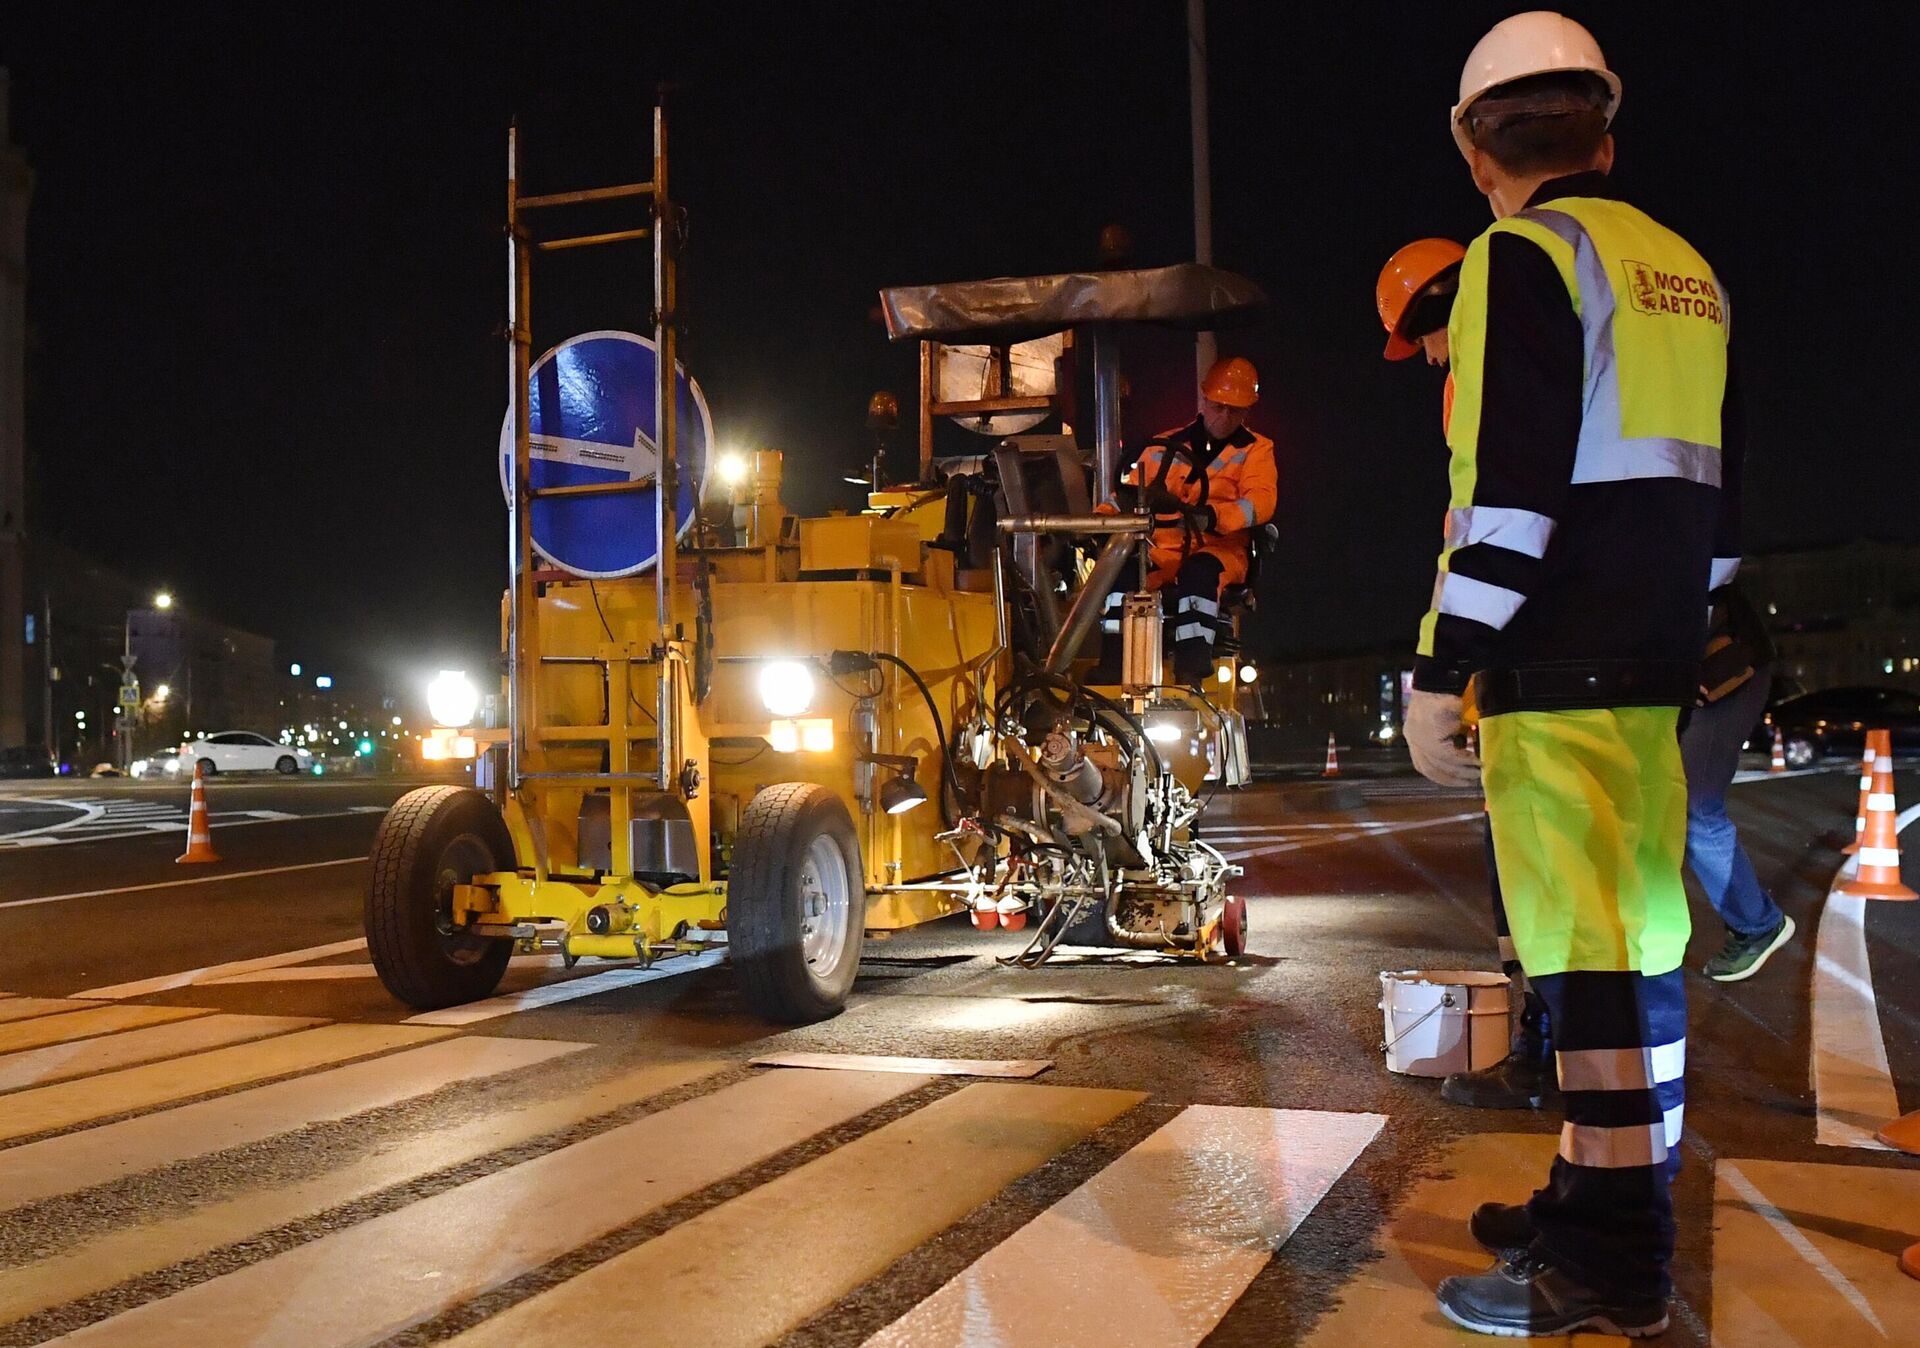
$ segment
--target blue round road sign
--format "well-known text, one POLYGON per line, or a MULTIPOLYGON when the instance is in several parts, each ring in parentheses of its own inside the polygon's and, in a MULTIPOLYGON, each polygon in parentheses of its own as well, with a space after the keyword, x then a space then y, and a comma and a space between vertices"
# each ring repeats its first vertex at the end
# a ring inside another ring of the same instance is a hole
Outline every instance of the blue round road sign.
MULTIPOLYGON (((533 488, 639 480, 657 474, 657 356, 653 341, 631 333, 603 330, 574 337, 543 355, 532 368, 530 383, 530 477, 533 488)), ((654 490, 532 501, 531 525, 534 548, 554 566, 591 579, 625 576, 651 567, 657 555, 654 490)), ((676 379, 680 477, 677 516, 682 533, 691 525, 712 451, 713 425, 703 394, 682 365, 676 379)), ((502 487, 507 492, 513 453, 511 411, 503 422, 500 446, 502 487)))

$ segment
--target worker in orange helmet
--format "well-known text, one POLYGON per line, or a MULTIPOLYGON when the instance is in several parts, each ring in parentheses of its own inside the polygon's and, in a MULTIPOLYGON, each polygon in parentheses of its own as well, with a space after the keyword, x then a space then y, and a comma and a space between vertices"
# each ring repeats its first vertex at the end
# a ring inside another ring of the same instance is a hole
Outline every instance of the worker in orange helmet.
MULTIPOLYGON (((1254 532, 1271 519, 1278 498, 1273 441, 1245 425, 1258 396, 1259 380, 1255 367, 1242 356, 1218 360, 1200 381, 1198 414, 1190 424, 1155 435, 1123 480, 1139 490, 1141 504, 1155 515, 1149 588, 1161 592, 1173 646, 1175 680, 1182 683, 1203 683, 1213 670, 1222 594, 1249 577, 1254 532)), ((1122 595, 1110 594, 1104 630, 1117 637, 1122 595)))
MULTIPOLYGON (((1499 959, 1523 1008, 1514 1026, 1508 1055, 1490 1068, 1452 1073, 1442 1082, 1442 1097, 1452 1103, 1476 1108, 1539 1109, 1556 1093, 1548 1011, 1544 1000, 1529 986, 1510 931, 1502 895, 1489 818, 1484 844, 1499 959)), ((1376 305, 1387 335, 1384 357, 1399 362, 1424 351, 1430 366, 1449 365, 1448 326, 1466 248, 1451 239, 1425 238, 1410 243, 1391 255, 1376 283, 1376 305)), ((1452 413, 1453 381, 1450 372, 1443 389, 1443 435, 1452 413)), ((1477 726, 1477 712, 1467 711, 1468 726, 1477 726)), ((1443 527, 1451 542, 1452 511, 1443 527)))

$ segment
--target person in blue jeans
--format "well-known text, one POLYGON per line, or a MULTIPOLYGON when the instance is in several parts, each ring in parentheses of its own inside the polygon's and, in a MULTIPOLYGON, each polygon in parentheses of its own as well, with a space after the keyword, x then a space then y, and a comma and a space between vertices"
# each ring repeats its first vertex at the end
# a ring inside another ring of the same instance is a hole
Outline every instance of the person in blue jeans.
POLYGON ((1744 744, 1765 709, 1774 651, 1763 622, 1733 584, 1715 593, 1710 638, 1701 681, 1702 704, 1693 708, 1681 731, 1681 748, 1688 788, 1686 860, 1727 929, 1725 945, 1703 968, 1708 977, 1721 982, 1741 981, 1757 973, 1771 955, 1794 937, 1795 925, 1763 889, 1726 809, 1726 798, 1744 744))

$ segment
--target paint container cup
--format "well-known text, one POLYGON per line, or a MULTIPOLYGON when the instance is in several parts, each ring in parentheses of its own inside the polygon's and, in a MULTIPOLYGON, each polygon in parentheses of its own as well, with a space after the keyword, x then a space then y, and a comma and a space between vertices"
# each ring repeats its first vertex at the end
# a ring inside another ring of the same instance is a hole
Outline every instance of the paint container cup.
POLYGON ((1485 1070, 1503 1060, 1509 1053, 1510 983, 1505 973, 1454 970, 1383 971, 1380 975, 1385 1036, 1381 1045, 1389 1072, 1439 1078, 1458 1072, 1485 1070))

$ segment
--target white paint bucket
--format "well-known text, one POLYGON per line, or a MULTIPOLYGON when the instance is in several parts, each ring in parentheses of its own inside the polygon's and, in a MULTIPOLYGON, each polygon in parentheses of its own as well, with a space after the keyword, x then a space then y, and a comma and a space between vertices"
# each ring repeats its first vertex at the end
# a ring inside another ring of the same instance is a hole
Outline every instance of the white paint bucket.
POLYGON ((1455 1072, 1483 1070, 1506 1058, 1510 1045, 1509 980, 1505 974, 1462 970, 1383 971, 1380 975, 1385 1032, 1382 1046, 1390 1072, 1440 1078, 1455 1072))

